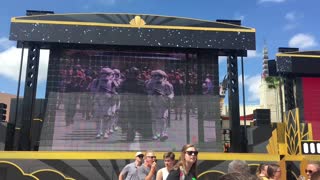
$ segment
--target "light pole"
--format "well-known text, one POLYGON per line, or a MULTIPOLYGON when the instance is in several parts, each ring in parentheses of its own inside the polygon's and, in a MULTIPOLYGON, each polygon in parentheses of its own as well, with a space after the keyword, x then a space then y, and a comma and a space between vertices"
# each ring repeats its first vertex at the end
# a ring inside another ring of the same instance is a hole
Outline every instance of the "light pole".
POLYGON ((243 152, 248 152, 248 148, 247 135, 246 118, 245 101, 245 95, 244 78, 244 69, 243 60, 243 56, 241 56, 241 62, 242 78, 242 87, 243 103, 243 110, 244 124, 244 128, 242 128, 242 143, 244 147, 243 148, 243 152))

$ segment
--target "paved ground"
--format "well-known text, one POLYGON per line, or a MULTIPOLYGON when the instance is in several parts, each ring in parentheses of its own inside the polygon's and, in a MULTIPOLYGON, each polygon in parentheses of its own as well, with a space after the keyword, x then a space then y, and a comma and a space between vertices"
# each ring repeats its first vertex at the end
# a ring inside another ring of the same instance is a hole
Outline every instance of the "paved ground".
MULTIPOLYGON (((40 150, 74 150, 78 151, 80 150, 111 151, 115 150, 116 151, 121 150, 126 151, 130 150, 134 151, 151 149, 159 151, 179 151, 183 145, 187 143, 186 118, 184 114, 182 120, 175 120, 171 118, 171 125, 168 131, 169 138, 163 142, 159 140, 153 140, 150 138, 144 138, 138 133, 135 134, 134 141, 130 142, 126 141, 126 132, 124 132, 120 129, 116 131, 106 139, 96 139, 96 122, 92 120, 84 120, 81 116, 80 112, 76 113, 73 124, 67 127, 64 118, 64 110, 60 106, 60 109, 56 111, 55 118, 55 123, 51 124, 54 128, 53 135, 52 147, 40 146, 40 150)), ((190 113, 190 124, 189 129, 190 133, 189 137, 191 143, 198 144, 198 132, 197 113, 190 113)), ((208 142, 215 142, 215 125, 213 121, 204 121, 205 140, 208 142)), ((170 117, 175 117, 174 113, 172 112, 170 117)))

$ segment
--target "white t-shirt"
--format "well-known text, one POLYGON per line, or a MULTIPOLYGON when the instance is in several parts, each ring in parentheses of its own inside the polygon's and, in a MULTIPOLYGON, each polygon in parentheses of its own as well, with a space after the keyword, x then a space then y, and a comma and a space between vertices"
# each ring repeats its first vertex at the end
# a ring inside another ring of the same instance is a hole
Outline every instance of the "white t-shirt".
POLYGON ((160 168, 162 169, 158 170, 162 172, 162 179, 165 180, 166 180, 168 175, 169 175, 169 172, 165 166, 164 168, 160 168))

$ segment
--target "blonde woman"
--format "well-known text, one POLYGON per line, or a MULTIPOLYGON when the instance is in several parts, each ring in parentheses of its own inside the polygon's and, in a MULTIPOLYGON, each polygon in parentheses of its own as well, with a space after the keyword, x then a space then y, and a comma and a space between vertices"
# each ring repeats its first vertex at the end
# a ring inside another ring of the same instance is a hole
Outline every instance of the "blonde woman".
POLYGON ((181 151, 180 159, 178 163, 174 166, 173 170, 171 170, 167 178, 167 180, 195 180, 197 177, 197 159, 198 151, 194 145, 190 144, 185 144, 187 145, 184 145, 181 151))

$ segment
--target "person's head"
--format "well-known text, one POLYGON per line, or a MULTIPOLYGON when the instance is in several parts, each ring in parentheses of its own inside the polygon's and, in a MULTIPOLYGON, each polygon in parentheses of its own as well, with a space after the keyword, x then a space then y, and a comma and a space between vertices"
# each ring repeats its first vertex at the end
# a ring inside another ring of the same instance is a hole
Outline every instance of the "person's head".
POLYGON ((156 161, 156 157, 153 151, 149 150, 147 151, 146 152, 144 157, 144 161, 145 165, 149 166, 150 167, 154 161, 155 163, 156 161))
POLYGON ((163 155, 163 156, 165 167, 170 170, 173 168, 175 161, 175 154, 172 152, 168 152, 163 155))
POLYGON ((164 81, 167 77, 167 75, 164 71, 160 70, 155 70, 151 72, 151 76, 152 78, 155 82, 160 82, 164 81))
POLYGON ((268 165, 263 163, 261 163, 257 169, 257 175, 260 176, 266 176, 267 178, 267 171, 268 165))
POLYGON ((320 180, 320 171, 316 171, 318 172, 314 172, 311 176, 310 180, 320 180))
POLYGON ((118 69, 113 69, 114 73, 114 75, 115 79, 119 79, 121 74, 120 75, 120 70, 118 69))
POLYGON ((142 164, 144 155, 142 152, 137 152, 135 155, 135 162, 139 164, 140 166, 142 164))
POLYGON ((110 80, 114 77, 114 71, 112 69, 108 68, 102 68, 100 71, 100 75, 101 79, 105 79, 110 80))
POLYGON ((239 160, 234 160, 230 162, 228 166, 228 173, 232 173, 236 172, 244 174, 250 174, 249 167, 247 163, 245 162, 247 161, 239 160))
POLYGON ((182 166, 185 170, 186 168, 186 166, 191 166, 190 171, 193 175, 196 175, 197 171, 196 167, 197 165, 197 159, 198 151, 196 147, 192 144, 187 144, 183 146, 181 150, 180 160, 177 166, 182 166))
POLYGON ((275 164, 269 164, 267 170, 267 176, 272 179, 276 180, 280 179, 281 175, 281 170, 279 165, 275 164))
POLYGON ((311 175, 316 172, 320 171, 320 162, 314 161, 309 161, 305 170, 306 173, 308 177, 308 179, 311 179, 311 175))

